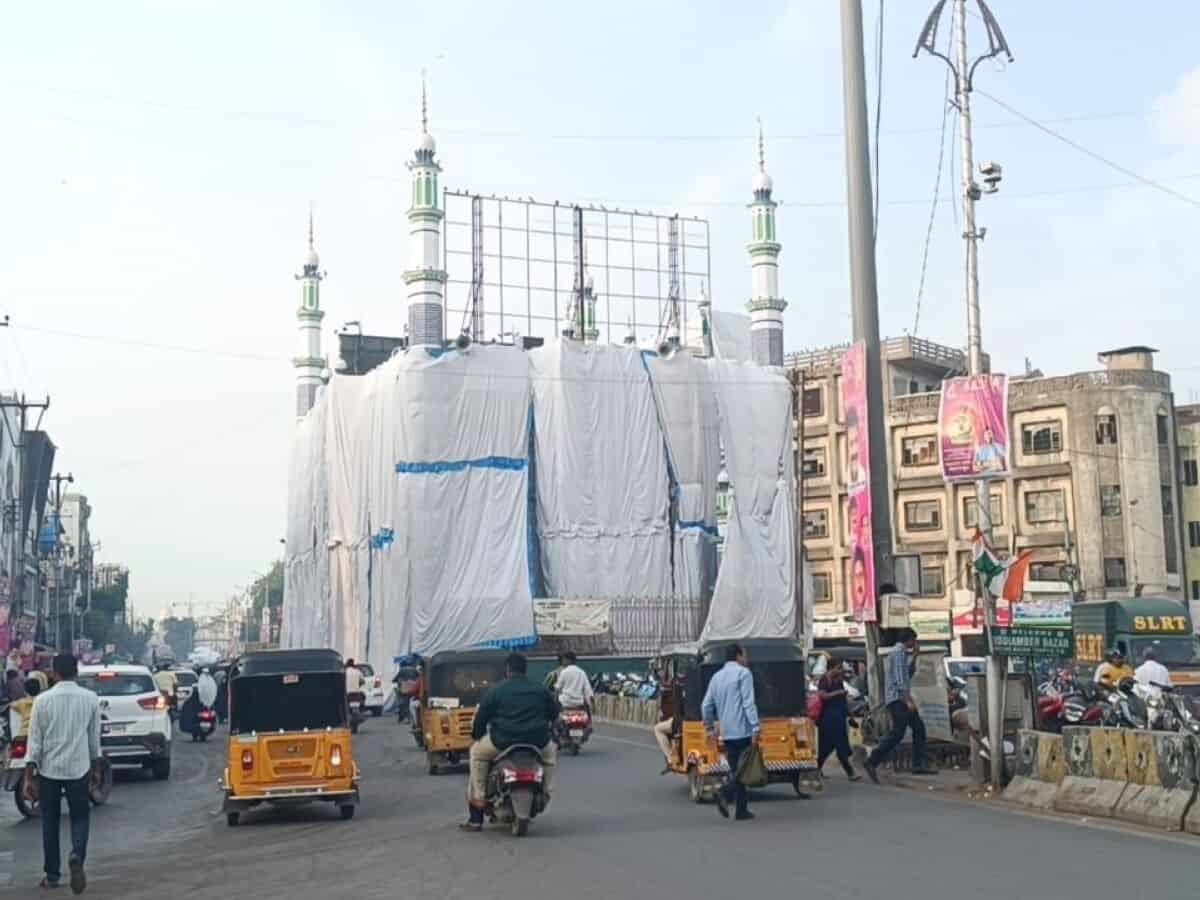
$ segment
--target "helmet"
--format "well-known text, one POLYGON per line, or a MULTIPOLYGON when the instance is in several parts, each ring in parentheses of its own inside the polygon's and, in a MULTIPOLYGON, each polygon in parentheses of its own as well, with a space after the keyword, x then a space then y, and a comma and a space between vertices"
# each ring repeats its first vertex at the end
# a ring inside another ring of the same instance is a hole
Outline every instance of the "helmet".
POLYGON ((1112 647, 1107 650, 1105 656, 1107 660, 1112 660, 1120 658, 1124 658, 1124 653, 1120 648, 1112 647))

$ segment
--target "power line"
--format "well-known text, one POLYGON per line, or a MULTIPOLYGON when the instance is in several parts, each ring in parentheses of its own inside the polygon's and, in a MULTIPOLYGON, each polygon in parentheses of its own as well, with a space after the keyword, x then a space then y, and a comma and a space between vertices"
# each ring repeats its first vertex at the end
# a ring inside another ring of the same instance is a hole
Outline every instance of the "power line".
POLYGON ((1093 159, 1145 185, 1200 209, 1200 200, 1182 194, 1158 182, 1113 161, 1050 128, 1045 124, 1034 119, 1017 110, 1007 103, 984 91, 976 90, 979 94, 1013 115, 1059 141, 1093 159))

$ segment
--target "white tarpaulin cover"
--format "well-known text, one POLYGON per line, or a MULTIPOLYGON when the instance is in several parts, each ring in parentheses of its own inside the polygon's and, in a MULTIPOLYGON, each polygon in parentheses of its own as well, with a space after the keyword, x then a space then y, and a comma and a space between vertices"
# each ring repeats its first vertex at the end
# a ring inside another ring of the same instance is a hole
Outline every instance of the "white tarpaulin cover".
POLYGON ((710 314, 711 335, 714 355, 717 359, 748 362, 752 360, 751 349, 751 320, 749 316, 742 314, 712 310, 710 314))
POLYGON ((661 642, 692 640, 702 624, 703 611, 711 597, 716 571, 716 482, 720 464, 716 402, 707 364, 688 353, 678 352, 666 357, 646 356, 659 418, 665 436, 674 489, 673 593, 680 601, 663 623, 661 642))
POLYGON ((648 373, 640 352, 636 348, 559 340, 528 352, 533 378, 536 459, 537 523, 542 572, 546 595, 563 598, 667 597, 671 589, 668 479, 663 435, 660 429, 648 373))
POLYGON ((791 442, 791 386, 783 374, 747 363, 712 360, 710 364, 716 393, 725 463, 733 494, 721 566, 703 638, 718 640, 751 638, 792 637, 796 635, 793 465, 791 442))

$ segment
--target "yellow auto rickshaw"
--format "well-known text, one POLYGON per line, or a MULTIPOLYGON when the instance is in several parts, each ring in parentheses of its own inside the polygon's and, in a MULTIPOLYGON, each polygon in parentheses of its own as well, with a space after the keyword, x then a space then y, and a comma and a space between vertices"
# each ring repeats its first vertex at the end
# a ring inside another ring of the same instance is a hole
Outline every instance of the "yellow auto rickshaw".
POLYGON ((359 769, 354 757, 346 693, 345 667, 341 656, 331 649, 258 651, 243 655, 231 667, 228 681, 230 726, 227 761, 222 780, 224 795, 223 809, 229 826, 237 826, 244 811, 264 803, 283 806, 323 801, 338 806, 342 819, 352 819, 359 800, 359 769))
POLYGON ((431 775, 438 774, 442 766, 458 766, 466 763, 472 742, 472 727, 476 708, 486 690, 504 679, 507 651, 480 649, 437 653, 425 663, 421 683, 419 744, 427 753, 427 772, 431 775))
MULTIPOLYGON (((806 713, 806 679, 804 649, 800 644, 782 638, 740 641, 748 654, 761 726, 761 745, 770 783, 789 783, 801 798, 823 787, 817 764, 817 729, 806 713)), ((706 734, 700 707, 710 679, 725 663, 725 648, 729 642, 711 642, 703 644, 685 644, 664 649, 652 663, 660 680, 660 721, 671 721, 669 768, 687 777, 691 798, 698 803, 708 800, 730 771, 719 741, 706 734)))

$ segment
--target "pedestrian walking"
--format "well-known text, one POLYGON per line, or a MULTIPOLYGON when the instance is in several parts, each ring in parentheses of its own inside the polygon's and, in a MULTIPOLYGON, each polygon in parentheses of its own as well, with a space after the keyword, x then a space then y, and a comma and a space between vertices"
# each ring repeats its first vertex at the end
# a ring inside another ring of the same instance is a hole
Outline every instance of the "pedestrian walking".
POLYGON ((821 700, 821 712, 818 725, 819 741, 818 770, 822 769, 829 756, 835 753, 849 780, 853 782, 861 781, 861 777, 855 773, 851 764, 851 751, 848 728, 848 696, 844 678, 844 670, 840 662, 832 665, 818 682, 818 690, 821 700))
POLYGON ((702 703, 702 715, 706 731, 712 736, 714 725, 718 721, 730 775, 716 793, 718 811, 725 818, 729 818, 729 803, 732 798, 735 804, 735 819, 739 821, 754 819, 754 814, 749 811, 747 789, 737 778, 739 762, 744 752, 759 739, 760 727, 754 692, 753 677, 748 667, 748 657, 743 647, 735 643, 726 647, 726 663, 711 679, 702 703))
POLYGON ((903 740, 906 731, 911 730, 913 751, 913 775, 933 775, 937 772, 926 765, 926 730, 911 692, 911 679, 916 664, 910 658, 917 646, 916 632, 910 628, 902 628, 896 643, 887 654, 885 670, 885 701, 892 718, 892 730, 870 754, 864 764, 865 771, 874 783, 878 784, 877 768, 903 740))
POLYGON ((43 888, 57 887, 62 877, 60 843, 61 800, 65 795, 69 811, 71 846, 68 862, 71 888, 77 895, 86 889, 85 865, 90 824, 89 783, 92 770, 101 761, 99 697, 76 683, 78 665, 75 656, 60 653, 53 659, 54 685, 39 696, 33 707, 27 750, 25 789, 30 799, 37 799, 41 809, 45 876, 40 883, 43 888))

